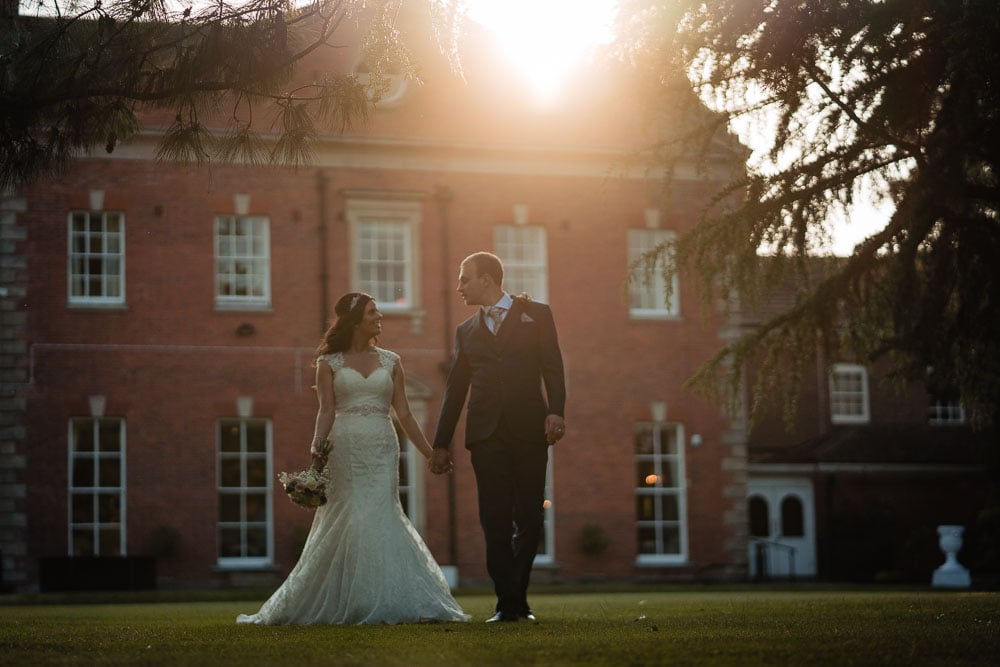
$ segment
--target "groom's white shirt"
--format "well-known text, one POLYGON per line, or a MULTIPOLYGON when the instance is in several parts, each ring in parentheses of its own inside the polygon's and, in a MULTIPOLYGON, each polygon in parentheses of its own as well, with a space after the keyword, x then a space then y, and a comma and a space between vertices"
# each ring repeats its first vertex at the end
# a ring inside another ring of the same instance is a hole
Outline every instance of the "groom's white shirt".
MULTIPOLYGON (((513 304, 513 298, 505 291, 502 296, 492 307, 498 307, 503 309, 500 318, 500 323, 496 325, 499 328, 509 312, 513 304)), ((494 335, 498 332, 493 329, 492 319, 488 316, 491 306, 481 306, 485 322, 487 326, 494 335)))

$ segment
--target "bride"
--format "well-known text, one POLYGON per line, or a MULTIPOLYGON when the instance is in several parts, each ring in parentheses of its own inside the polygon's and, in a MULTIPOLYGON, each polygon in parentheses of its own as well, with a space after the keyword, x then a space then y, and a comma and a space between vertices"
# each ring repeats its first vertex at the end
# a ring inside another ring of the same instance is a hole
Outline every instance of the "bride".
POLYGON ((314 458, 327 436, 333 444, 328 463, 328 503, 318 508, 299 560, 285 581, 254 615, 238 615, 237 623, 268 624, 364 624, 470 620, 453 598, 442 572, 403 511, 398 496, 399 444, 390 414, 390 405, 403 429, 426 459, 433 452, 411 412, 404 389, 404 372, 398 355, 373 344, 380 331, 382 316, 372 296, 355 292, 344 295, 335 306, 337 322, 327 331, 317 353, 316 382, 319 404, 311 450, 314 458))

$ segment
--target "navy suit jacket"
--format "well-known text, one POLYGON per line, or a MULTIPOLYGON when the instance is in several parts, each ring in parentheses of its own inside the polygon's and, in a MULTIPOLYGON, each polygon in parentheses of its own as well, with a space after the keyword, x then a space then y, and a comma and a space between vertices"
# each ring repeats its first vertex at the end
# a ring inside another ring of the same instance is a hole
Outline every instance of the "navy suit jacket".
POLYGON ((457 327, 454 360, 449 374, 434 441, 434 448, 448 448, 468 394, 468 403, 465 434, 466 448, 491 436, 503 419, 514 436, 546 445, 544 422, 548 414, 564 415, 566 396, 563 363, 551 310, 547 305, 516 297, 497 335, 492 334, 484 321, 481 309, 457 327))

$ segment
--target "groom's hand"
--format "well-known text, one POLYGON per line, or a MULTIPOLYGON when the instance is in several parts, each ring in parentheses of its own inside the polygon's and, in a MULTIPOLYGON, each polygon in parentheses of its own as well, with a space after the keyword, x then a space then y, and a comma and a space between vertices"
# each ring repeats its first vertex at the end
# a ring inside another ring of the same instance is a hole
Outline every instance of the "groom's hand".
POLYGON ((453 463, 450 454, 447 449, 438 448, 433 450, 430 462, 430 470, 435 474, 445 474, 453 471, 453 463))
POLYGON ((546 437, 549 445, 553 445, 561 439, 565 433, 565 425, 564 420, 560 415, 551 414, 546 417, 545 426, 546 437))

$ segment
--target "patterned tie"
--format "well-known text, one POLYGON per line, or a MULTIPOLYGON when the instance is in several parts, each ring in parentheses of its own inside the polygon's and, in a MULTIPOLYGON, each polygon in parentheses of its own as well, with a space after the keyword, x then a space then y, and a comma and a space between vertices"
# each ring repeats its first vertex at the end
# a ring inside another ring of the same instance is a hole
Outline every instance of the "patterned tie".
POLYGON ((503 319, 503 315, 507 309, 496 306, 492 306, 487 311, 487 317, 491 326, 488 327, 495 336, 497 334, 501 325, 503 319))

